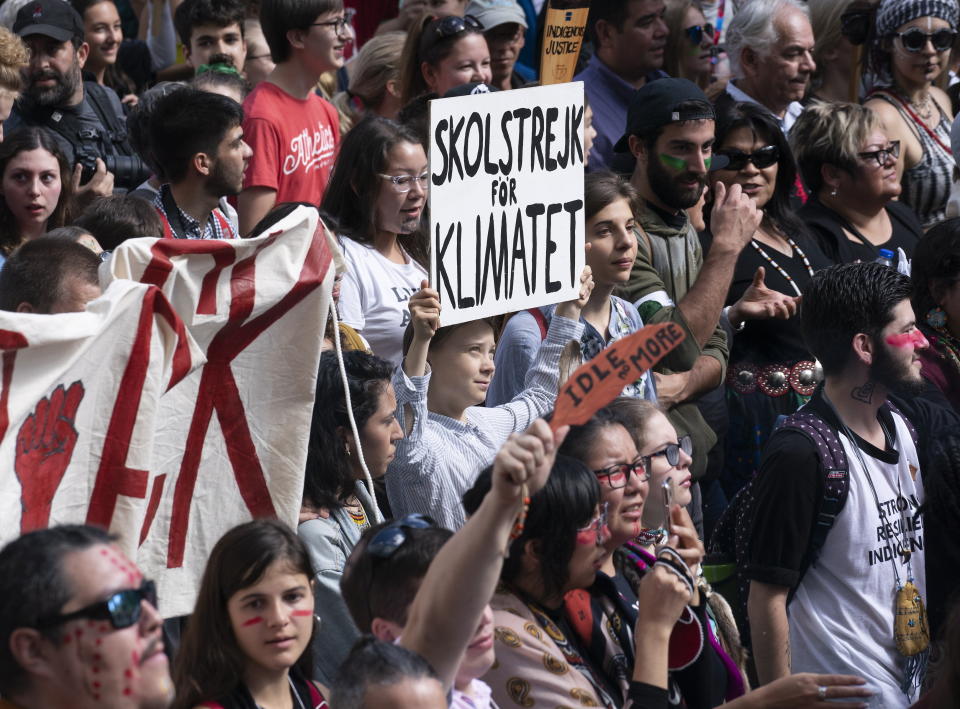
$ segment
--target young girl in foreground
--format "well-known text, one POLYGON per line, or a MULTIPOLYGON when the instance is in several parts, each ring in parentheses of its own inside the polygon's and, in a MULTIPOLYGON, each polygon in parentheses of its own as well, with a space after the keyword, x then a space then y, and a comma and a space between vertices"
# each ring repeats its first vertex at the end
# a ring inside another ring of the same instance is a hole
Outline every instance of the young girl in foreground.
POLYGON ((310 643, 314 626, 314 600, 311 585, 312 571, 306 548, 293 531, 276 520, 256 520, 231 529, 214 547, 205 570, 195 608, 176 659, 173 676, 178 690, 174 709, 197 707, 232 709, 272 709, 326 708, 325 688, 307 679, 311 670, 310 643))

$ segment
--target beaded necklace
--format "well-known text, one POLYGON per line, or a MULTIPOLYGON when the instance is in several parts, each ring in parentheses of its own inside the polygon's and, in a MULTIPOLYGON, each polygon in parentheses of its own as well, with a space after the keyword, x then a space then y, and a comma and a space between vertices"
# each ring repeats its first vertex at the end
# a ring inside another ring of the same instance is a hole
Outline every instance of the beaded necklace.
MULTIPOLYGON (((774 268, 784 277, 793 289, 798 297, 801 295, 801 290, 796 284, 791 276, 761 247, 756 239, 752 239, 750 243, 757 252, 774 268)), ((804 253, 794 241, 787 235, 786 240, 791 247, 801 258, 810 276, 814 276, 814 271, 810 264, 808 259, 804 253)))

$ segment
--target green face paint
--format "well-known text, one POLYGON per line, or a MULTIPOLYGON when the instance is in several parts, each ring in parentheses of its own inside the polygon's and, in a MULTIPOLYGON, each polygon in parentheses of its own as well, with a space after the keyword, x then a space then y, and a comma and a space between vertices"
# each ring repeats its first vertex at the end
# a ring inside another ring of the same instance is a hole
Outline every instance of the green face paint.
POLYGON ((705 158, 704 161, 705 169, 709 171, 710 168, 712 163, 712 156, 705 158))
POLYGON ((668 168, 674 171, 679 172, 687 169, 687 164, 685 160, 666 154, 661 153, 659 156, 661 163, 668 168))

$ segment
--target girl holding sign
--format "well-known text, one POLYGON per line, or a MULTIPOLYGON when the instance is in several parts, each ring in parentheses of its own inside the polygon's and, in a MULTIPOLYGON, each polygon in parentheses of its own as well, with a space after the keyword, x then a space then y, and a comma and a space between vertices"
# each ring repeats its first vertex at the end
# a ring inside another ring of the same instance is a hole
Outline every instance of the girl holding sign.
POLYGON ((557 306, 555 315, 528 371, 524 390, 511 402, 495 407, 482 407, 494 372, 495 328, 492 320, 484 319, 439 328, 439 294, 424 281, 422 289, 410 299, 411 326, 404 337, 405 359, 392 378, 398 401, 397 415, 406 437, 397 444, 396 459, 390 464, 386 478, 388 497, 395 517, 418 512, 430 516, 440 525, 456 530, 466 521, 459 499, 511 434, 520 432, 553 407, 558 388, 560 355, 566 344, 581 337, 583 326, 577 321, 594 285, 587 266, 581 276, 580 298, 557 306))
MULTIPOLYGON (((631 303, 613 295, 614 288, 627 282, 637 253, 637 233, 639 229, 633 216, 637 197, 634 187, 611 172, 597 172, 586 175, 584 195, 586 227, 586 262, 593 276, 595 287, 580 316, 583 332, 580 341, 583 360, 589 360, 611 343, 635 332, 644 326, 640 315, 631 303)), ((501 337, 496 357, 497 373, 493 380, 487 400, 488 405, 497 405, 510 401, 522 390, 525 378, 555 311, 553 306, 520 312, 510 318, 501 337)), ((656 400, 653 378, 647 372, 642 378, 624 388, 624 395, 656 400)))

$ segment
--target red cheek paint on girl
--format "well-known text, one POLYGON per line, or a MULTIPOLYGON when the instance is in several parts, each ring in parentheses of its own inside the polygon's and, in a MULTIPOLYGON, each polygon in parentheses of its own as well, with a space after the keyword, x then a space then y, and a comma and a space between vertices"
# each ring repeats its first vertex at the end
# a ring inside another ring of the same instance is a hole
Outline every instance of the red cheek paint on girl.
POLYGON ((304 617, 313 615, 313 610, 302 609, 304 610, 294 610, 292 613, 293 616, 304 617))
POLYGON ((576 539, 576 544, 583 546, 594 546, 597 542, 597 534, 595 530, 590 530, 586 531, 577 532, 576 539))
POLYGON ((262 622, 263 618, 259 616, 250 619, 246 621, 241 625, 244 627, 251 626, 262 622))
POLYGON ((912 330, 914 331, 889 336, 885 338, 885 342, 891 346, 900 347, 906 347, 912 345, 918 348, 923 348, 929 346, 929 342, 920 330, 912 330))

